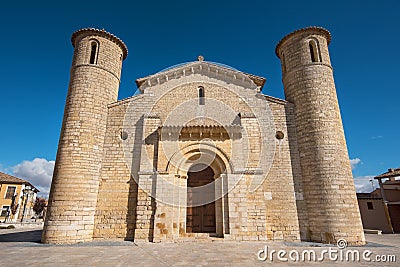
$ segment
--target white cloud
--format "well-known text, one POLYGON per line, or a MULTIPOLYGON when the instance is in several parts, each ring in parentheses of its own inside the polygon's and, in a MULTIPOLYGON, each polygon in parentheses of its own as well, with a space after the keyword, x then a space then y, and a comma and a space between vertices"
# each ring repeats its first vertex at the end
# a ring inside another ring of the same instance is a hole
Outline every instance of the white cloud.
POLYGON ((355 169, 357 165, 361 163, 361 160, 358 158, 354 158, 356 159, 350 159, 350 162, 352 170, 353 170, 355 169))
POLYGON ((47 198, 49 193, 54 167, 55 161, 49 161, 43 158, 36 158, 31 161, 24 161, 16 166, 12 167, 14 177, 15 176, 24 179, 28 181, 33 185, 40 190, 39 195, 43 196, 47 198))
POLYGON ((354 180, 356 191, 358 193, 368 193, 379 187, 378 183, 374 178, 374 176, 358 176, 360 177, 355 177, 354 180), (372 186, 371 181, 371 179, 373 184, 372 186))

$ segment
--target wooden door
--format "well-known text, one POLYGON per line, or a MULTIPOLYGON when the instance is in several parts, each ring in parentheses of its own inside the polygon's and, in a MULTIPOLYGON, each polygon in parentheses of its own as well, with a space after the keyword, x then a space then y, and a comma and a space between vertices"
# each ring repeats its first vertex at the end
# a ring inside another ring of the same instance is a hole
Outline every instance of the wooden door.
POLYGON ((187 215, 186 232, 191 233, 216 233, 215 205, 215 201, 204 205, 192 207, 193 203, 198 203, 197 199, 204 199, 203 193, 209 196, 205 199, 212 199, 215 195, 215 186, 210 186, 201 190, 201 192, 192 191, 192 187, 193 188, 205 185, 210 183, 214 181, 214 174, 211 168, 204 166, 204 168, 195 168, 198 169, 202 169, 199 171, 188 171, 188 188, 187 201, 188 205, 187 210, 187 215), (201 194, 203 195, 196 195, 201 194))
POLYGON ((400 205, 398 204, 389 204, 388 207, 389 212, 393 229, 395 233, 400 233, 400 205))

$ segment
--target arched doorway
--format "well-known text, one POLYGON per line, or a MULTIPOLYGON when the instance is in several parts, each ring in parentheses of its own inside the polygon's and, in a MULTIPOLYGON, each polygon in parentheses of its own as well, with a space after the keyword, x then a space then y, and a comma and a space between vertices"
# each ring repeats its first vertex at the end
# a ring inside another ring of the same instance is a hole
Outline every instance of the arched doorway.
POLYGON ((187 203, 186 226, 186 233, 216 233, 216 218, 215 195, 214 172, 211 167, 203 164, 196 164, 190 168, 188 172, 187 189, 187 203))

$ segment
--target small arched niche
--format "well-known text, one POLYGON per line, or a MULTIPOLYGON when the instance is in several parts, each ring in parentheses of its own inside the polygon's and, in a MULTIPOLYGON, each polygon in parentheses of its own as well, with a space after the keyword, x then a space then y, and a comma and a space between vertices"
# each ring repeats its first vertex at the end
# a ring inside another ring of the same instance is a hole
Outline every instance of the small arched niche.
POLYGON ((205 95, 204 88, 203 86, 199 86, 198 88, 199 104, 200 105, 205 105, 205 95))
POLYGON ((89 64, 93 64, 96 65, 98 60, 99 42, 95 39, 91 39, 89 43, 90 49, 89 60, 89 64))
POLYGON ((319 44, 317 40, 313 39, 312 38, 309 42, 309 50, 310 54, 311 62, 322 62, 321 54, 319 44))
POLYGON ((285 73, 286 71, 286 64, 285 59, 285 55, 282 51, 281 57, 281 61, 282 73, 285 73))

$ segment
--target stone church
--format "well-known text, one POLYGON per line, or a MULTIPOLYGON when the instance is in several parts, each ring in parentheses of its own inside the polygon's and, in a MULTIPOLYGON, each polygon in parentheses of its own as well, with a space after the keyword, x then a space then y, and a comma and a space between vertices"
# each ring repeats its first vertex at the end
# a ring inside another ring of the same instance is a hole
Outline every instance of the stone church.
POLYGON ((165 242, 214 238, 224 240, 260 240, 311 241, 332 243, 345 238, 349 244, 361 244, 365 243, 336 92, 328 48, 332 36, 327 30, 319 27, 309 27, 289 33, 277 44, 275 52, 281 62, 285 100, 261 94, 265 78, 243 72, 221 64, 205 61, 201 55, 197 61, 182 64, 136 80, 140 94, 121 100, 117 100, 123 60, 128 56, 127 46, 120 39, 104 30, 88 28, 75 31, 71 39, 74 50, 70 79, 49 202, 42 239, 43 243, 74 243, 96 240, 113 239, 154 242, 165 242))

